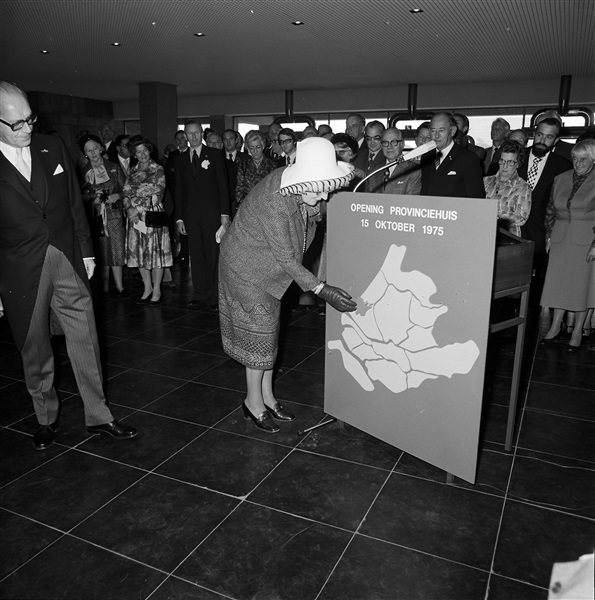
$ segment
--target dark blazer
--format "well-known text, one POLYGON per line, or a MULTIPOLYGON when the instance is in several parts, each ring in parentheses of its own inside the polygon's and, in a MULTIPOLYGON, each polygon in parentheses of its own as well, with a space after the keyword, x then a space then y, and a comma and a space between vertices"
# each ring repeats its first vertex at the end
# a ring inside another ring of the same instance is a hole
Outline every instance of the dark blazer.
MULTIPOLYGON (((386 159, 382 150, 379 150, 375 156, 369 169, 369 159, 370 153, 368 147, 363 150, 359 150, 356 157, 353 162, 354 166, 362 170, 367 175, 386 164, 386 159)), ((360 192, 370 192, 370 180, 368 180, 357 190, 360 192)))
POLYGON ((492 175, 498 172, 499 168, 498 162, 493 162, 494 154, 494 150, 493 146, 485 149, 485 156, 483 160, 483 167, 484 175, 492 175))
POLYGON ((215 233, 220 226, 222 214, 230 215, 230 199, 224 158, 221 150, 203 145, 194 174, 190 159, 191 149, 175 157, 175 187, 174 191, 175 209, 175 218, 184 220, 186 228, 198 227, 212 231, 213 239, 215 233))
POLYGON ((112 140, 105 154, 106 156, 107 154, 107 159, 108 161, 117 163, 118 161, 117 157, 118 153, 117 147, 114 140, 112 140))
POLYGON ((454 143, 451 150, 441 163, 440 167, 436 170, 433 163, 434 155, 432 157, 432 161, 422 168, 422 185, 421 194, 429 196, 486 198, 483 180, 482 166, 476 154, 454 143))
MULTIPOLYGON (((547 206, 550 196, 553 183, 556 176, 572 168, 572 163, 559 155, 549 152, 543 170, 535 188, 533 189, 531 199, 531 210, 527 221, 521 230, 523 238, 531 240, 535 243, 534 254, 545 254, 545 219, 547 206)), ((529 147, 526 161, 518 170, 518 175, 526 181, 529 167, 529 163, 533 162, 529 147)))
POLYGON ((31 182, 27 182, 0 152, 0 293, 16 345, 20 349, 25 340, 36 299, 39 282, 47 248, 50 244, 63 252, 83 282, 89 285, 82 258, 94 256, 88 224, 74 167, 68 152, 62 142, 55 136, 34 134, 31 143, 32 173, 31 182))
POLYGON ((240 163, 244 163, 251 158, 245 154, 238 152, 236 154, 236 160, 234 161, 227 158, 227 153, 223 151, 225 159, 225 165, 227 173, 228 185, 230 197, 234 202, 235 200, 237 183, 237 177, 238 167, 240 163))

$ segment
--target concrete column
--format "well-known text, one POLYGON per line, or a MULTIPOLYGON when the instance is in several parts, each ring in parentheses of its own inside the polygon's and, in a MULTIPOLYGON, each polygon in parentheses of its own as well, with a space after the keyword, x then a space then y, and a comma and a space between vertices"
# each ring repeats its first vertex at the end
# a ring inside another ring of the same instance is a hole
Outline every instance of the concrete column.
POLYGON ((139 109, 141 130, 142 134, 156 145, 158 154, 160 157, 166 144, 174 142, 174 135, 177 125, 178 112, 177 103, 177 89, 175 85, 158 82, 138 83, 139 89, 139 109))

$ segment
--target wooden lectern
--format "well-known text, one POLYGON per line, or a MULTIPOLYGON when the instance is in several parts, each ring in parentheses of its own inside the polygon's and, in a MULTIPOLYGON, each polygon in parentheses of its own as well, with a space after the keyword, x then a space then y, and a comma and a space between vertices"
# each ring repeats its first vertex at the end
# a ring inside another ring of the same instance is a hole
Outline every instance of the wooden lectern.
POLYGON ((497 234, 496 243, 496 253, 494 267, 493 300, 520 295, 520 304, 518 315, 500 322, 490 324, 490 334, 512 327, 516 327, 517 331, 512 376, 512 380, 505 443, 505 451, 511 451, 515 427, 520 376, 531 278, 534 245, 532 241, 525 240, 499 227, 497 234))

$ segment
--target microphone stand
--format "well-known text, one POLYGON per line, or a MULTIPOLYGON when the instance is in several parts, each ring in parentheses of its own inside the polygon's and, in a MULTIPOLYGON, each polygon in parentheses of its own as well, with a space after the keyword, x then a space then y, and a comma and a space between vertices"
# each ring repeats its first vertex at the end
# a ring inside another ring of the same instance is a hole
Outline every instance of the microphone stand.
POLYGON ((375 170, 362 179, 354 188, 353 192, 356 192, 361 185, 372 176, 393 166, 401 162, 415 158, 424 154, 432 150, 436 149, 436 144, 434 141, 430 141, 419 146, 412 150, 404 158, 402 155, 394 161, 390 162, 375 170))

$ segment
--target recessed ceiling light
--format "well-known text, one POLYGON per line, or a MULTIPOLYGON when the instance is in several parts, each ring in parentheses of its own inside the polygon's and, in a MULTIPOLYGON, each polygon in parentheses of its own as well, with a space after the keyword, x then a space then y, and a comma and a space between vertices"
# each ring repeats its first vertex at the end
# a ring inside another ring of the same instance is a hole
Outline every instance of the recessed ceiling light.
POLYGON ((198 33, 197 33, 192 34, 196 37, 204 37, 205 35, 204 33, 200 32, 198 33))
POLYGON ((49 50, 41 50, 40 53, 44 54, 48 54, 50 53, 49 50))
POLYGON ((292 22, 292 25, 297 26, 304 25, 304 22, 297 20, 299 21, 296 21, 292 22))
POLYGON ((410 9, 410 13, 416 14, 424 12, 423 11, 423 10, 419 8, 413 8, 415 9, 410 9))
POLYGON ((120 47, 122 44, 118 42, 112 42, 111 45, 115 47, 120 47))

